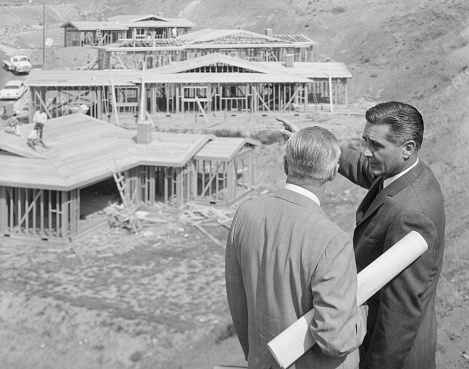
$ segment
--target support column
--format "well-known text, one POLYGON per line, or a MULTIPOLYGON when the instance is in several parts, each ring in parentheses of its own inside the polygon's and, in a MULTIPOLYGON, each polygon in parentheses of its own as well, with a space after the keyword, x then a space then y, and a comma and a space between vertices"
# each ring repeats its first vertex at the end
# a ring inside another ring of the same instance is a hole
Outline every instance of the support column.
POLYGON ((57 232, 59 237, 63 239, 67 239, 71 236, 69 231, 70 227, 69 220, 69 206, 68 198, 69 200, 69 195, 68 191, 61 191, 61 213, 60 232, 61 233, 57 232))
POLYGON ((5 187, 4 186, 0 186, 0 234, 4 234, 7 232, 8 224, 7 225, 8 217, 8 210, 6 198, 7 192, 5 187))

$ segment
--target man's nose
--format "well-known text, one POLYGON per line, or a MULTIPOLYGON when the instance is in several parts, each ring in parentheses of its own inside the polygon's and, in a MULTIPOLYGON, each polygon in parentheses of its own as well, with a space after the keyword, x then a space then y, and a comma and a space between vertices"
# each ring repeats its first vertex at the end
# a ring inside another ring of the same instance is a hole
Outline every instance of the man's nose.
POLYGON ((369 146, 368 144, 366 145, 365 146, 363 150, 363 155, 366 157, 372 157, 373 155, 370 149, 369 150, 369 146))

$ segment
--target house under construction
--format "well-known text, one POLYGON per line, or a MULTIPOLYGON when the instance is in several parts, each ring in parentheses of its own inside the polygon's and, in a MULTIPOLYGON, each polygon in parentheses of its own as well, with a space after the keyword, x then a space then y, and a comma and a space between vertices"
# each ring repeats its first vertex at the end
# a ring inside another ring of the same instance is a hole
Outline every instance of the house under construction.
POLYGON ((212 135, 167 133, 155 132, 149 122, 142 122, 137 125, 137 132, 123 129, 82 114, 74 114, 46 121, 43 138, 49 148, 38 146, 36 152, 27 146, 27 137, 34 125, 21 125, 20 137, 0 131, 0 235, 12 237, 23 237, 35 239, 68 241, 86 233, 99 225, 95 219, 88 219, 83 211, 86 189, 104 181, 114 180, 126 207, 135 209, 142 204, 153 205, 157 202, 164 202, 169 208, 179 209, 188 201, 210 204, 230 204, 244 196, 252 190, 255 176, 253 149, 260 142, 244 138, 218 138, 212 135))
POLYGON ((263 62, 267 61, 282 62, 286 61, 286 55, 293 55, 295 62, 312 62, 315 42, 303 34, 293 35, 273 35, 272 29, 267 29, 264 35, 246 30, 214 29, 205 29, 198 31, 183 34, 175 38, 133 38, 102 46, 95 46, 98 51, 98 58, 87 65, 87 69, 143 69, 144 64, 147 69, 160 67, 174 62, 192 59, 214 53, 222 54, 246 60, 263 62))
POLYGON ((167 115, 197 112, 203 115, 216 112, 262 113, 291 111, 292 112, 308 111, 313 105, 329 103, 347 105, 347 82, 352 76, 343 63, 296 63, 291 56, 285 63, 275 62, 252 62, 221 54, 211 54, 201 57, 148 70, 138 71, 133 70, 113 71, 98 70, 68 71, 58 71, 36 70, 32 71, 28 81, 30 92, 30 115, 42 106, 50 118, 76 113, 79 105, 83 103, 90 108, 89 115, 99 119, 112 121, 119 124, 119 118, 137 116, 139 111, 145 111, 151 116, 162 113, 167 115))
POLYGON ((176 37, 187 33, 191 31, 195 24, 183 18, 172 18, 164 17, 161 12, 155 15, 151 14, 147 15, 122 15, 111 17, 106 20, 98 21, 69 21, 61 26, 64 30, 64 47, 77 46, 100 46, 130 40, 138 41, 143 40, 156 40, 176 37))

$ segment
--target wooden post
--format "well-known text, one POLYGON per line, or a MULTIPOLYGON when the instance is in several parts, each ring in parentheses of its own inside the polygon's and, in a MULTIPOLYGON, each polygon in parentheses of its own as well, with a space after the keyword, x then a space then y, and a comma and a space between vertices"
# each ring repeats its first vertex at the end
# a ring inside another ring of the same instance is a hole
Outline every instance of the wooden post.
POLYGON ((7 232, 8 220, 8 212, 7 201, 6 197, 7 193, 6 189, 4 186, 0 186, 0 234, 4 234, 7 232))
POLYGON ((34 189, 33 192, 34 199, 32 207, 33 221, 32 219, 33 225, 32 223, 33 235, 36 236, 37 234, 37 229, 36 225, 37 219, 36 212, 36 205, 41 192, 44 190, 40 190, 34 189))
POLYGON ((345 95, 345 105, 347 108, 348 102, 348 92, 347 79, 345 79, 345 87, 344 85, 345 93, 344 91, 345 95))
POLYGON ((140 107, 139 122, 143 122, 144 121, 146 106, 145 108, 146 99, 145 78, 146 62, 146 58, 144 55, 142 70, 142 74, 141 93, 141 102, 140 107))
POLYGON ((68 191, 61 191, 62 198, 61 199, 61 232, 60 236, 62 239, 66 239, 70 237, 69 230, 69 224, 68 199, 69 195, 68 191))
POLYGON ((111 73, 111 81, 110 79, 111 87, 111 93, 113 108, 115 116, 116 121, 116 125, 119 126, 119 116, 118 112, 116 95, 115 88, 113 80, 113 76, 111 73))
POLYGON ((329 95, 330 107, 330 111, 333 112, 333 99, 332 86, 332 82, 331 69, 330 62, 328 62, 328 66, 329 82, 329 95))
POLYGON ((97 86, 96 89, 97 99, 97 103, 96 107, 97 109, 96 114, 96 118, 102 120, 103 120, 103 101, 102 95, 103 97, 103 91, 102 86, 97 86))
MULTIPOLYGON (((206 118, 205 112, 201 104, 199 99, 198 98, 196 94, 195 98, 201 113, 202 113, 205 120, 208 125, 209 123, 207 116, 206 118)), ((197 117, 197 112, 196 115, 197 117)))

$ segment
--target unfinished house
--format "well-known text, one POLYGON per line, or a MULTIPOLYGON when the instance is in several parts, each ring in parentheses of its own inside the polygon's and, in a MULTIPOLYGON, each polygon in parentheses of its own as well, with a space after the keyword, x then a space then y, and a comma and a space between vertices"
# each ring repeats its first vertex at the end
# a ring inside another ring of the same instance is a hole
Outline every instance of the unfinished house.
POLYGON ((177 211, 190 201, 214 204, 230 204, 242 198, 253 189, 255 174, 253 149, 261 143, 248 138, 219 138, 209 135, 154 132, 150 122, 138 122, 136 132, 117 127, 82 114, 76 114, 46 121, 43 139, 48 147, 37 146, 35 152, 26 145, 27 136, 34 125, 22 125, 20 137, 0 131, 0 235, 54 241, 70 241, 107 223, 107 218, 90 216, 105 207, 107 198, 98 198, 94 193, 97 187, 105 188, 122 199, 126 209, 133 212, 142 204, 150 206, 162 202, 170 209, 177 211))
POLYGON ((352 76, 343 63, 296 63, 289 57, 285 63, 275 62, 252 62, 220 54, 212 54, 150 70, 138 71, 90 71, 51 71, 33 70, 28 81, 30 91, 31 115, 42 105, 50 117, 56 117, 77 112, 82 102, 89 107, 88 114, 99 119, 111 121, 119 125, 119 120, 136 119, 143 101, 144 109, 150 116, 196 113, 205 115, 216 112, 262 114, 273 112, 305 112, 318 104, 328 104, 332 98, 332 103, 338 105, 348 105, 347 82, 352 76), (142 84, 145 86, 143 95, 142 84))
POLYGON ((183 61, 214 53, 218 53, 250 61, 269 61, 284 62, 287 55, 293 55, 295 62, 313 62, 313 49, 315 42, 303 34, 293 35, 273 35, 271 29, 266 30, 265 35, 245 30, 207 29, 198 31, 187 33, 174 38, 157 38, 139 39, 135 38, 104 46, 97 46, 98 52, 98 59, 86 67, 90 69, 143 69, 144 63, 147 69, 160 67, 176 61, 183 61))
POLYGON ((195 193, 194 201, 197 202, 215 205, 229 205, 245 196, 252 191, 255 181, 254 152, 254 147, 260 145, 259 141, 248 138, 225 138, 217 137, 216 139, 207 143, 194 157, 193 161, 195 170, 197 177, 197 189, 195 193))
MULTIPOLYGON (((153 205, 157 201, 165 203, 169 208, 180 209, 186 202, 197 198, 197 174, 193 158, 214 136, 209 135, 165 133, 153 132, 149 123, 138 124, 137 132, 117 127, 82 114, 76 114, 46 121, 43 138, 48 148, 37 146, 35 152, 27 146, 27 137, 34 125, 21 125, 20 137, 0 131, 0 235, 5 236, 64 241, 71 240, 107 222, 106 218, 88 218, 90 204, 96 205, 99 201, 89 189, 103 182, 114 184, 114 191, 129 203, 125 206, 134 209, 141 204, 153 205)), ((225 183, 231 187, 236 185, 225 183)))
POLYGON ((179 35, 183 35, 191 31, 195 24, 183 18, 171 18, 163 17, 162 14, 154 15, 123 15, 111 17, 103 21, 69 21, 61 26, 64 30, 64 47, 75 46, 101 46, 120 42, 150 40, 157 40, 169 38, 174 38, 179 35))

